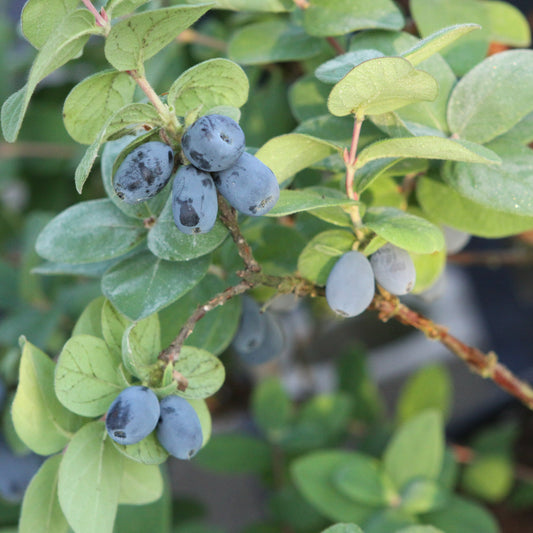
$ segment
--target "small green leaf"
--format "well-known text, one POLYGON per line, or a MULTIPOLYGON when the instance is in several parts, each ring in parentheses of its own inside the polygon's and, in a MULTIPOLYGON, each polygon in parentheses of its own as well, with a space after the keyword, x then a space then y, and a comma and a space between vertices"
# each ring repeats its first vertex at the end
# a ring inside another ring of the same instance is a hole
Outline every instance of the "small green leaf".
POLYGON ((464 35, 482 28, 477 24, 459 24, 441 29, 421 40, 414 46, 401 54, 414 66, 416 66, 448 46, 464 35))
POLYGON ((142 505, 151 503, 159 499, 163 493, 163 480, 160 469, 157 465, 148 465, 137 462, 129 461, 124 461, 122 476, 120 487, 119 504, 142 505))
POLYGON ((382 507, 387 506, 397 498, 392 483, 382 469, 379 461, 369 456, 355 452, 350 455, 349 459, 333 474, 332 482, 341 493, 359 504, 382 507))
POLYGON ((21 16, 21 28, 25 38, 37 49, 41 48, 51 36, 64 17, 78 7, 79 0, 28 0, 25 4, 21 16))
POLYGON ((125 331, 122 338, 122 356, 125 368, 132 374, 142 380, 147 379, 150 373, 150 366, 154 364, 161 349, 160 329, 159 320, 157 314, 153 314, 146 318, 130 325, 125 331))
POLYGON ((384 458, 384 467, 397 488, 401 489, 410 481, 418 476, 428 479, 436 479, 441 471, 444 451, 444 431, 442 418, 439 412, 432 410, 426 410, 402 425, 394 434, 385 451, 384 458), (416 457, 417 461, 410 461, 411 457, 416 457))
MULTIPOLYGON (((282 12, 291 11, 294 7, 293 0, 214 0, 214 8, 238 11, 269 12, 282 12)), ((202 2, 202 0, 186 0, 190 4, 197 4, 202 2)))
POLYGON ((289 423, 292 413, 292 404, 288 395, 278 378, 271 377, 264 380, 255 388, 252 398, 252 412, 254 420, 260 429, 267 435, 269 439, 276 441, 279 435, 283 433, 289 423))
POLYGON ((472 201, 488 208, 518 216, 533 217, 533 197, 530 193, 533 185, 533 150, 528 147, 505 141, 495 141, 487 146, 501 157, 503 163, 499 166, 489 166, 470 163, 445 163, 441 174, 445 182, 452 187, 461 195, 472 201))
POLYGON ((287 20, 270 20, 247 25, 233 34, 228 46, 228 54, 231 59, 243 65, 252 65, 301 60, 313 57, 321 52, 323 48, 323 44, 321 40, 308 34, 300 27, 292 24, 287 20))
POLYGON ((282 190, 278 201, 274 207, 267 215, 273 217, 285 216, 291 214, 325 207, 340 206, 358 205, 358 203, 350 200, 345 195, 338 191, 331 189, 322 188, 318 191, 311 188, 307 188, 302 190, 282 190))
POLYGON ((364 225, 389 242, 399 247, 418 254, 426 254, 435 252, 444 248, 444 238, 441 230, 436 226, 427 220, 421 217, 407 213, 399 209, 388 207, 371 207, 366 212, 363 219, 364 225))
POLYGON ((430 365, 422 368, 415 373, 411 375, 403 387, 397 402, 397 421, 401 424, 412 418, 425 409, 431 408, 440 411, 444 419, 448 417, 451 407, 452 391, 452 382, 446 367, 439 365, 430 365))
POLYGON ((110 352, 105 342, 101 339, 87 335, 78 335, 69 339, 60 354, 57 364, 55 375, 55 388, 58 398, 64 406, 76 413, 86 416, 98 416, 105 413, 114 399, 124 387, 117 372, 117 361, 110 352))
POLYGON ((118 451, 130 459, 139 463, 150 465, 158 465, 164 463, 167 459, 169 454, 160 444, 154 431, 138 443, 129 445, 122 445, 112 441, 118 451))
POLYGON ((63 514, 59 504, 57 492, 58 474, 59 467, 62 459, 62 455, 56 455, 46 460, 35 475, 26 490, 22 505, 18 533, 34 533, 37 531, 44 533, 67 533, 68 529, 68 524, 63 514))
POLYGON ((117 508, 123 469, 124 458, 113 446, 110 439, 106 437, 104 421, 96 421, 84 426, 75 436, 69 445, 62 459, 59 470, 58 493, 61 508, 71 527, 78 533, 112 533, 117 508))
POLYGON ((322 533, 365 533, 357 525, 353 524, 336 524, 322 531, 322 533))
POLYGON ((354 68, 340 81, 333 87, 328 99, 328 109, 334 116, 343 116, 354 113, 360 120, 366 115, 386 113, 417 101, 434 101, 438 95, 438 84, 432 76, 424 71, 415 69, 407 60, 399 57, 385 57, 370 60, 363 63, 354 68))
POLYGON ((414 479, 405 486, 401 493, 401 509, 410 514, 420 514, 440 509, 446 506, 449 498, 449 492, 442 488, 433 480, 421 479, 414 479))
POLYGON ((446 250, 442 249, 441 251, 430 254, 415 254, 411 253, 411 256, 415 265, 416 275, 416 280, 415 285, 412 291, 413 294, 418 294, 428 289, 439 279, 443 272, 446 264, 446 250))
POLYGON ((89 263, 119 257, 132 249, 140 243, 147 233, 141 221, 127 217, 115 207, 109 199, 87 201, 73 205, 55 217, 41 232, 36 243, 36 250, 43 257, 52 261, 71 263, 89 263))
POLYGON ((115 24, 106 39, 105 46, 105 57, 118 71, 137 70, 142 70, 144 62, 152 57, 209 10, 212 4, 202 4, 197 6, 187 6, 183 5, 162 9, 157 9, 135 14, 130 17, 115 24))
POLYGON ((106 12, 110 18, 118 17, 132 13, 138 7, 148 2, 150 0, 109 0, 105 6, 106 12))
POLYGON ((290 86, 288 94, 290 107, 293 114, 297 120, 301 121, 321 115, 328 114, 327 104, 327 100, 330 90, 329 86, 319 81, 315 76, 311 74, 300 78, 290 86))
POLYGON ((300 255, 298 262, 298 270, 301 275, 306 278, 321 286, 325 285, 330 271, 341 255, 351 250, 355 241, 355 237, 352 232, 341 230, 332 230, 323 232, 315 236, 306 246, 300 255))
POLYGON ((9 142, 14 142, 17 137, 31 97, 38 83, 51 73, 81 53, 90 35, 100 33, 100 29, 96 27, 93 15, 87 9, 78 9, 68 14, 54 30, 51 36, 42 47, 33 63, 26 85, 7 99, 2 106, 1 117, 2 129, 5 139, 9 142))
POLYGON ((111 303, 109 300, 105 300, 102 307, 101 316, 101 320, 102 338, 104 339, 109 350, 113 355, 117 361, 120 361, 122 354, 122 343, 123 336, 127 328, 131 325, 131 321, 117 310, 111 303))
POLYGON ((222 434, 212 437, 209 443, 194 459, 200 466, 216 472, 229 473, 254 473, 259 474, 267 472, 271 468, 272 460, 272 453, 268 444, 258 438, 247 435, 239 434, 222 434))
POLYGON ((255 155, 274 172, 279 183, 285 183, 298 172, 335 153, 340 153, 339 147, 327 141, 298 133, 292 133, 279 136, 272 139, 266 143, 257 151, 255 155))
POLYGON ((432 526, 419 525, 415 525, 413 526, 409 526, 398 531, 395 533, 445 533, 445 532, 432 526))
POLYGON ((216 106, 228 106, 239 108, 244 105, 248 98, 249 84, 247 76, 240 66, 233 62, 222 58, 210 59, 188 69, 174 82, 169 90, 168 99, 169 104, 173 106, 176 114, 185 116, 191 109, 200 109, 200 114, 204 114, 216 106))
POLYGON ((357 50, 345 53, 327 61, 318 67, 315 71, 315 76, 321 81, 325 83, 334 84, 338 82, 355 67, 361 63, 368 60, 383 57, 383 53, 377 50, 369 49, 357 50))
POLYGON ((102 279, 102 290, 104 294, 120 312, 132 320, 140 320, 159 310, 177 300, 197 284, 205 275, 210 262, 210 257, 206 256, 187 262, 178 263, 161 260, 148 251, 142 251, 118 263, 105 273, 102 279))
POLYGON ((411 515, 400 509, 392 508, 385 508, 381 510, 377 510, 365 524, 365 533, 378 533, 393 532, 397 533, 402 528, 408 527, 417 523, 417 520, 411 515))
POLYGON ((101 146, 112 136, 120 132, 127 133, 131 133, 143 125, 147 125, 152 127, 159 124, 160 120, 155 108, 150 104, 142 104, 134 103, 126 106, 118 110, 106 123, 93 143, 88 147, 75 172, 75 181, 76 189, 80 194, 98 155, 101 146))
POLYGON ((486 143, 509 130, 533 110, 533 102, 530 96, 533 91, 533 74, 528 67, 533 60, 533 50, 514 50, 496 54, 484 60, 461 79, 451 94, 448 106, 448 120, 451 131, 460 137, 478 143, 486 143))
POLYGON ((476 457, 471 464, 466 465, 462 477, 461 484, 461 488, 468 493, 487 502, 494 503, 500 502, 508 496, 514 484, 514 469, 512 459, 503 455, 491 454, 493 455, 481 455, 476 457))
POLYGON ((338 450, 330 450, 312 453, 294 460, 291 465, 291 475, 297 487, 302 494, 321 514, 334 521, 352 522, 361 523, 367 520, 374 511, 372 507, 361 505, 339 492, 331 482, 332 476, 341 468, 348 463, 353 452, 338 450))
POLYGON ((192 235, 185 234, 178 229, 174 221, 172 209, 172 195, 170 195, 156 223, 150 230, 148 234, 148 247, 155 256, 168 261, 188 261, 208 254, 220 246, 224 241, 228 234, 227 228, 218 220, 210 231, 202 234, 192 235))
POLYGON ((66 129, 72 138, 82 144, 92 144, 97 138, 99 133, 109 119, 115 112, 131 102, 135 87, 135 82, 128 74, 110 70, 106 70, 93 75, 83 80, 71 90, 65 101, 63 109, 63 118, 66 129))
POLYGON ((19 381, 12 407, 12 418, 17 433, 21 440, 31 449, 37 453, 44 455, 49 455, 60 451, 67 443, 72 435, 80 426, 84 422, 81 418, 68 411, 58 400, 54 391, 54 374, 55 364, 46 354, 24 339, 19 369, 19 381))
POLYGON ((310 0, 304 12, 303 23, 306 30, 309 34, 324 37, 342 35, 358 30, 374 28, 389 30, 400 30, 404 25, 404 19, 400 10, 391 0, 373 0, 370 4, 364 0, 352 0, 348 2, 344 0, 310 0))
POLYGON ((78 319, 72 331, 72 336, 84 334, 100 338, 104 338, 102 330, 101 319, 102 311, 105 301, 105 297, 98 297, 89 303, 78 319))
POLYGON ((187 380, 188 384, 185 391, 178 391, 178 395, 190 399, 202 399, 213 395, 223 384, 225 377, 225 372, 224 367, 218 358, 206 351, 192 346, 183 346, 178 359, 174 364, 174 370, 183 375, 187 380))
POLYGON ((416 195, 419 203, 426 213, 434 220, 468 233, 482 237, 491 238, 505 237, 533 229, 533 217, 521 216, 494 210, 487 206, 476 203, 461 195, 453 189, 434 177, 421 177, 417 182, 416 195))

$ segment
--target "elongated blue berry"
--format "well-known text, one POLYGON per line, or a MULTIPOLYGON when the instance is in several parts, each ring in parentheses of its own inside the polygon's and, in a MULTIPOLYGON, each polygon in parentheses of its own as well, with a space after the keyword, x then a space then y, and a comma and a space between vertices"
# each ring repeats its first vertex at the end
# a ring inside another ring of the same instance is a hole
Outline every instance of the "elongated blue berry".
POLYGON ((140 145, 129 153, 120 165, 113 178, 113 185, 117 196, 129 204, 133 204, 150 199, 162 190, 168 182, 172 172, 174 161, 174 153, 169 146, 161 142, 153 141, 140 145))
POLYGON ((112 403, 106 415, 106 428, 110 437, 118 443, 123 445, 134 444, 140 441, 150 434, 155 428, 159 420, 160 412, 159 402, 157 396, 149 388, 142 386, 132 386, 123 390, 112 403))
POLYGON ((233 165, 244 151, 245 143, 245 135, 236 121, 224 115, 213 114, 202 116, 188 128, 182 138, 182 150, 189 161, 199 169, 209 172, 226 169, 233 165))
POLYGON ((218 210, 218 203, 216 189, 211 175, 196 168, 192 165, 181 166, 176 174, 172 188, 172 210, 175 223, 179 230, 187 234, 196 234, 209 232, 213 227, 216 221, 218 210))
POLYGON ((401 295, 409 293, 414 287, 416 279, 416 270, 412 259, 407 251, 391 244, 387 243, 378 250, 371 256, 370 260, 376 281, 386 290, 395 295, 401 295))

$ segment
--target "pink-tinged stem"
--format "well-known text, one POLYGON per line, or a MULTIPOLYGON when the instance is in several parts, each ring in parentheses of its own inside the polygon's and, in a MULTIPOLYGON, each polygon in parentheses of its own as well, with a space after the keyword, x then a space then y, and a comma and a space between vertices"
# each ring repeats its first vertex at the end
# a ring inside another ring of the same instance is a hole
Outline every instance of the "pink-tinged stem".
POLYGON ((346 166, 346 192, 348 197, 353 200, 359 200, 358 194, 354 190, 353 186, 355 171, 355 166, 357 159, 357 149, 362 125, 363 121, 355 117, 351 144, 349 152, 345 151, 344 158, 346 166))
POLYGON ((83 3, 87 8, 94 16, 96 21, 97 26, 106 27, 108 23, 107 15, 106 17, 102 16, 97 10, 92 3, 91 0, 82 0, 83 3))

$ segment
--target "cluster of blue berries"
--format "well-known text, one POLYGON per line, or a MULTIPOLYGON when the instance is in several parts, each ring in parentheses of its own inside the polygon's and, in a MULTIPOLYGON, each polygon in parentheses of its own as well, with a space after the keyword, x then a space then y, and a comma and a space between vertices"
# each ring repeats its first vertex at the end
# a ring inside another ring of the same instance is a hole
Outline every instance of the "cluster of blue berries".
POLYGON ((342 255, 331 270, 326 283, 326 299, 332 310, 343 317, 353 317, 359 315, 370 305, 375 293, 375 282, 394 295, 405 295, 413 289, 416 279, 416 270, 412 259, 407 251, 391 244, 387 243, 372 255, 369 260, 365 255, 358 251, 351 251, 342 255))
POLYGON ((132 386, 125 389, 115 398, 106 415, 106 428, 109 435, 115 442, 125 445, 136 444, 142 440, 155 430, 160 443, 169 454, 180 459, 191 459, 201 447, 203 443, 203 434, 200 420, 195 410, 187 400, 181 397, 174 395, 167 396, 160 401, 152 390, 144 386, 132 386))
MULTIPOLYGON (((179 230, 187 234, 197 234, 209 232, 215 224, 218 212, 217 189, 231 205, 241 213, 252 216, 265 215, 277 202, 280 192, 277 180, 272 170, 254 156, 245 152, 245 136, 239 125, 232 119, 222 115, 212 114, 201 117, 186 130, 181 141, 183 154, 192 164, 182 165, 176 172, 172 188, 172 210, 175 223, 179 230)), ((154 141, 145 143, 131 151, 124 159, 114 176, 113 183, 116 195, 127 203, 134 204, 150 199, 162 190, 170 179, 174 166, 174 153, 169 146, 161 142, 154 141)))

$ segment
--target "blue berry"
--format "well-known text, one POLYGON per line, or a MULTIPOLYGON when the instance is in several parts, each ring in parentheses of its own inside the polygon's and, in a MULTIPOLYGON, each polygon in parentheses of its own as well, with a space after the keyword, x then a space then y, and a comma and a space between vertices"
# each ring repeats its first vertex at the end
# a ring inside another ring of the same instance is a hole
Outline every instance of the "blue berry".
POLYGON ((359 315, 368 307, 372 300, 375 292, 374 275, 370 262, 363 254, 357 251, 351 251, 342 255, 331 270, 326 283, 326 299, 332 310, 343 317, 351 317, 359 315))
POLYGON ((444 235, 446 250, 448 254, 453 254, 457 253, 467 246, 472 236, 471 234, 467 233, 445 225, 443 225, 442 230, 444 235))
POLYGON ((406 294, 412 290, 415 284, 416 278, 416 270, 412 259, 407 251, 388 243, 383 246, 371 256, 370 260, 376 281, 386 290, 395 295, 401 295, 406 294))
POLYGON ((212 174, 219 191, 230 204, 241 213, 252 216, 264 215, 273 208, 279 197, 280 191, 278 182, 273 172, 267 166, 254 156, 245 152, 231 168, 212 174))
POLYGON ((123 390, 112 403, 106 415, 106 428, 109 435, 116 442, 123 445, 134 444, 140 441, 150 434, 155 428, 159 420, 160 412, 159 402, 157 397, 149 388, 142 386, 132 386, 123 390))
POLYGON ((179 230, 187 234, 196 234, 209 232, 213 227, 216 221, 218 210, 218 203, 216 189, 211 175, 198 169, 191 165, 181 166, 176 174, 172 188, 172 210, 175 223, 179 230))
POLYGON ((238 354, 246 354, 258 348, 262 343, 265 337, 266 331, 266 321, 263 313, 262 314, 259 306, 255 300, 249 296, 244 295, 242 298, 242 311, 238 328, 235 336, 232 341, 232 346, 238 354))
POLYGON ((174 153, 169 146, 161 142, 153 141, 140 145, 129 153, 121 163, 113 178, 113 186, 118 197, 130 204, 135 204, 152 198, 163 189, 168 182, 172 173, 174 162, 174 153))
POLYGON ((268 311, 265 311, 262 315, 264 323, 265 333, 262 342, 256 347, 247 351, 240 351, 235 349, 241 360, 250 365, 257 365, 265 363, 280 355, 284 347, 285 341, 282 329, 276 316, 268 311))
POLYGON ((189 459, 193 457, 201 447, 203 442, 203 434, 199 418, 195 410, 187 400, 181 397, 174 395, 170 395, 161 400, 160 405, 161 414, 157 430, 157 436, 161 445, 165 448, 168 453, 177 458, 182 459, 189 459))
POLYGON ((189 161, 199 169, 209 172, 226 169, 233 165, 244 151, 245 143, 245 136, 237 122, 227 116, 214 114, 202 116, 188 128, 182 138, 182 150, 189 161))

